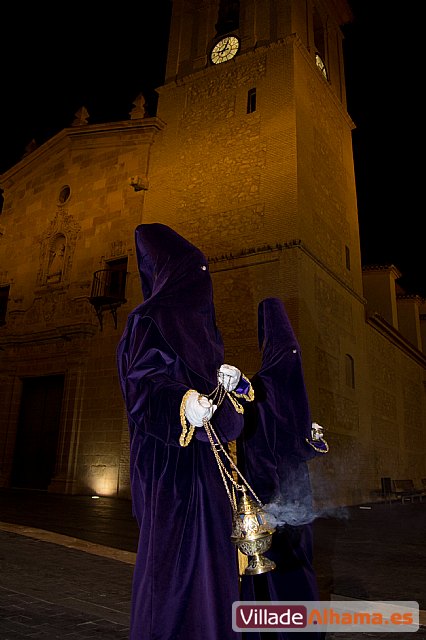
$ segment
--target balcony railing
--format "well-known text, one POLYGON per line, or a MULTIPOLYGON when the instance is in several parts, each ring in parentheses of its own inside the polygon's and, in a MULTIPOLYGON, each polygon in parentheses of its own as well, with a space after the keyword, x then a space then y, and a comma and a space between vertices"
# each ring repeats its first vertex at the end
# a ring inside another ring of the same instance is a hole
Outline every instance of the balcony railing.
POLYGON ((94 306, 96 312, 102 329, 103 325, 103 311, 109 309, 113 316, 116 329, 117 327, 117 320, 116 311, 118 306, 127 302, 125 295, 126 278, 127 272, 121 269, 105 269, 94 272, 93 277, 91 293, 89 299, 90 303, 94 306))

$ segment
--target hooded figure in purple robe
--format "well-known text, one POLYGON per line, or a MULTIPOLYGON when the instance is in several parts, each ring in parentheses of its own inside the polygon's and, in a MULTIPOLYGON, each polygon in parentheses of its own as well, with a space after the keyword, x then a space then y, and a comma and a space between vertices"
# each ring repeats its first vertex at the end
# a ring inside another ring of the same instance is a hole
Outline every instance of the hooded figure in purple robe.
MULTIPOLYGON (((304 380, 300 348, 282 301, 277 298, 266 298, 258 306, 258 336, 262 357, 261 368, 251 380, 255 397, 254 403, 246 409, 244 430, 238 441, 238 455, 239 467, 265 506, 265 511, 277 522, 271 548, 264 554, 276 563, 276 568, 270 572, 254 576, 242 576, 240 600, 275 601, 319 601, 318 587, 313 566, 312 523, 314 517, 311 488, 307 460, 328 452, 328 446, 322 435, 322 428, 311 420, 311 412, 304 380)), ((264 638, 292 639, 293 634, 267 632, 264 638)), ((263 634, 250 631, 247 635, 248 640, 258 640, 263 634)), ((323 638, 323 634, 306 632, 304 636, 313 639, 323 638)))
POLYGON ((205 430, 188 418, 189 394, 205 401, 206 414, 223 444, 236 439, 243 427, 243 415, 235 410, 235 400, 251 400, 250 382, 236 368, 223 364, 224 350, 221 335, 216 325, 212 284, 206 259, 200 250, 167 226, 155 223, 138 225, 135 232, 136 250, 144 301, 129 314, 127 324, 117 349, 117 362, 121 387, 127 411, 130 435, 130 469, 133 512, 140 529, 139 543, 133 577, 130 640, 235 640, 241 636, 232 630, 232 603, 240 597, 236 550, 231 541, 232 513, 230 502, 205 430), (218 386, 218 372, 223 366, 238 372, 234 401, 227 395, 217 410, 206 397, 218 386))

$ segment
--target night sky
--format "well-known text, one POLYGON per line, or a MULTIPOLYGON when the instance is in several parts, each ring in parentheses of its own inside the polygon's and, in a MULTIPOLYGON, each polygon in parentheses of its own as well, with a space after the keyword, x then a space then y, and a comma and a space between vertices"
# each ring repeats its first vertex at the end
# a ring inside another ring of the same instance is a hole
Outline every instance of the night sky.
MULTIPOLYGON (((88 109, 91 123, 128 119, 134 98, 140 93, 146 94, 151 108, 155 109, 155 87, 162 85, 167 46, 167 30, 170 8, 170 0, 156 0, 151 7, 145 2, 123 3, 111 6, 93 0, 87 3, 10 3, 2 11, 0 39, 1 83, 0 116, 0 174, 19 161, 32 139, 41 144, 64 128, 70 126, 78 109, 83 105, 88 109)), ((408 293, 426 296, 426 275, 420 210, 425 210, 420 189, 425 181, 419 169, 423 154, 421 143, 424 126, 420 114, 425 73, 419 62, 424 59, 418 4, 411 0, 403 5, 391 0, 350 0, 355 22, 343 28, 348 110, 356 126, 353 137, 362 258, 364 264, 394 264, 403 275, 399 282, 408 293)))

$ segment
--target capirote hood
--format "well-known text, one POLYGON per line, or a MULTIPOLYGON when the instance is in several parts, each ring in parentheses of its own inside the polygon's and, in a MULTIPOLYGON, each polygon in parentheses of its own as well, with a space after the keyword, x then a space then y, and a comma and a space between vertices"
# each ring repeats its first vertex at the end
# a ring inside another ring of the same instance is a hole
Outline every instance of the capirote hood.
POLYGON ((216 323, 216 317, 213 299, 213 287, 206 257, 199 249, 171 228, 161 223, 140 224, 135 231, 135 240, 137 259, 144 300, 132 313, 151 318, 157 325, 162 335, 175 352, 192 370, 210 379, 213 373, 223 362, 224 352, 222 337, 216 323))

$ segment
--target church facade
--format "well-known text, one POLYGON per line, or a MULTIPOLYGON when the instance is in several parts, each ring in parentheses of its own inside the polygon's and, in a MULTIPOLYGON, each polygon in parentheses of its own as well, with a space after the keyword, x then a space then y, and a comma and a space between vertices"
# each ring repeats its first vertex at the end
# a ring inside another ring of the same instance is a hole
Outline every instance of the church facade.
POLYGON ((252 376, 261 362, 257 339, 257 306, 264 297, 277 296, 284 301, 300 343, 314 421, 323 425, 331 451, 310 464, 314 494, 319 505, 355 504, 373 499, 383 477, 420 479, 426 476, 426 315, 425 301, 398 290, 399 271, 392 265, 361 266, 352 141, 353 124, 347 112, 341 27, 352 19, 346 0, 239 0, 174 0, 166 71, 155 117, 146 114, 142 95, 137 97, 128 120, 94 125, 83 107, 70 126, 33 151, 0 177, 5 199, 0 222, 0 484, 59 492, 129 497, 127 421, 118 382, 115 351, 129 311, 142 300, 134 247, 134 228, 141 223, 159 222, 169 225, 208 255, 214 284, 217 319, 225 344, 227 361, 252 376))

